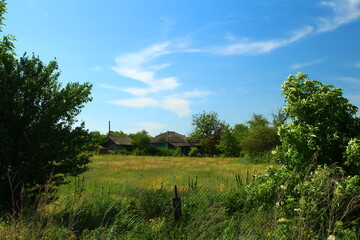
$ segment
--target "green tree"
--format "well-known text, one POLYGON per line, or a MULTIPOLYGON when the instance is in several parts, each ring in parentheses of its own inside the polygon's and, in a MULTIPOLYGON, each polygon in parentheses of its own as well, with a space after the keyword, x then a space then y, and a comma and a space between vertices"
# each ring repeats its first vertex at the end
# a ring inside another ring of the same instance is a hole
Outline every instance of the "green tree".
POLYGON ((134 134, 131 134, 130 137, 132 138, 132 142, 131 143, 134 147, 135 148, 139 150, 141 154, 144 154, 146 150, 149 146, 149 145, 151 138, 148 133, 147 131, 143 130, 134 134))
POLYGON ((222 131, 221 136, 220 142, 217 146, 218 149, 227 157, 234 157, 239 156, 240 152, 240 146, 238 141, 234 133, 234 129, 232 128, 228 125, 226 125, 222 131))
POLYGON ((273 127, 277 128, 286 123, 286 122, 289 117, 286 111, 282 108, 278 108, 276 112, 274 113, 272 113, 273 120, 272 123, 273 127))
POLYGON ((122 131, 121 130, 119 131, 111 131, 109 132, 109 136, 116 137, 127 137, 128 135, 122 131))
POLYGON ((102 134, 98 131, 92 131, 94 132, 90 132, 91 144, 90 148, 94 150, 98 150, 98 147, 106 142, 107 137, 105 137, 107 136, 102 134))
POLYGON ((202 113, 193 115, 193 120, 192 124, 195 128, 189 137, 193 140, 199 140, 201 146, 204 153, 211 155, 218 154, 219 152, 216 146, 220 143, 221 133, 225 125, 224 121, 218 119, 218 113, 210 111, 209 113, 203 112, 202 113))
POLYGON ((243 137, 243 138, 240 144, 242 151, 249 156, 252 157, 258 156, 266 152, 268 152, 274 149, 279 143, 279 138, 275 129, 271 127, 263 126, 258 126, 256 127, 250 128, 250 129, 247 135, 243 137))
MULTIPOLYGON (((75 176, 82 173, 86 170, 86 164, 90 162, 89 155, 83 153, 89 145, 90 138, 88 133, 84 128, 84 123, 74 129, 73 125, 76 121, 76 117, 87 102, 91 100, 90 94, 91 84, 68 83, 64 88, 58 81, 59 75, 57 61, 51 61, 47 66, 38 57, 25 55, 18 59, 15 54, 12 36, 3 36, 0 43, 0 165, 0 204, 3 210, 11 208, 15 212, 22 206, 19 205, 24 196, 29 200, 40 191, 45 184, 51 182, 54 187, 65 182, 65 176, 71 175, 75 176)), ((5 2, 0 0, 1 25, 3 18, 3 14, 5 10, 5 2)))
POLYGON ((319 164, 325 164, 329 165, 336 164, 344 168, 349 172, 359 172, 359 165, 355 165, 357 161, 352 160, 354 156, 358 156, 356 148, 360 133, 360 119, 356 117, 357 107, 351 104, 347 99, 342 96, 342 90, 331 85, 327 85, 315 80, 310 80, 306 74, 299 73, 295 76, 291 75, 287 78, 282 87, 286 103, 285 110, 291 119, 292 123, 284 125, 280 128, 280 138, 283 146, 279 149, 278 159, 289 168, 301 170, 319 164))
POLYGON ((270 151, 276 147, 279 143, 279 139, 277 135, 277 130, 271 126, 269 121, 261 114, 253 114, 251 120, 247 121, 248 129, 246 132, 244 132, 240 141, 241 151, 250 157, 258 156, 270 151))
POLYGON ((247 123, 250 129, 252 129, 258 127, 268 127, 270 123, 262 114, 253 114, 251 120, 247 121, 247 123))

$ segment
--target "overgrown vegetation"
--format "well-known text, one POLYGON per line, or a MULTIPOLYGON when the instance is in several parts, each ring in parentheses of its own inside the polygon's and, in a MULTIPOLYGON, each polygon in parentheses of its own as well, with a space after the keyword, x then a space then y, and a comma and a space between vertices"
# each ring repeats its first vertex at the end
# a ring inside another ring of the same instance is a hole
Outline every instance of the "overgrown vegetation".
MULTIPOLYGON (((25 204, 32 204, 39 192, 44 191, 44 186, 50 182, 53 189, 65 183, 65 179, 68 175, 75 176, 86 171, 86 164, 90 162, 89 155, 84 152, 88 150, 89 142, 89 136, 83 125, 74 128, 75 118, 87 102, 91 101, 90 93, 91 84, 69 83, 63 88, 58 80, 60 74, 57 70, 58 66, 56 61, 52 61, 47 65, 34 55, 30 57, 25 54, 21 57, 17 58, 14 45, 14 37, 5 34, 0 41, 0 160, 0 211, 10 211, 15 214, 21 211, 25 204)), ((3 16, 5 9, 5 2, 0 0, 0 15, 2 24, 3 16)))
MULTIPOLYGON (((250 121, 230 127, 213 112, 194 115, 193 120, 195 128, 192 137, 200 141, 202 148, 191 148, 189 156, 210 155, 241 156, 245 158, 142 157, 134 156, 95 156, 90 172, 85 172, 89 157, 86 153, 104 139, 99 133, 88 134, 83 127, 71 128, 84 103, 90 100, 90 84, 69 84, 63 89, 58 82, 57 65, 54 61, 45 66, 36 56, 16 58, 12 36, 3 36, 0 45, 0 134, 0 209, 0 239, 330 239, 360 239, 360 119, 355 115, 358 109, 342 96, 342 90, 309 78, 304 74, 290 75, 282 86, 286 106, 275 115, 272 124, 261 115, 255 113, 250 121), (173 185, 177 185, 182 202, 182 217, 176 222, 172 215, 173 185), (264 162, 274 159, 283 165, 263 169, 264 165, 243 164, 247 161, 264 162), (61 185, 59 193, 52 191, 68 180, 68 185, 61 185)), ((133 135, 134 155, 147 155, 149 138, 146 131, 133 135)), ((178 149, 151 149, 155 154, 167 156, 180 156, 182 151, 178 149)), ((5 2, 0 0, 0 24, 2 25, 5 2)))

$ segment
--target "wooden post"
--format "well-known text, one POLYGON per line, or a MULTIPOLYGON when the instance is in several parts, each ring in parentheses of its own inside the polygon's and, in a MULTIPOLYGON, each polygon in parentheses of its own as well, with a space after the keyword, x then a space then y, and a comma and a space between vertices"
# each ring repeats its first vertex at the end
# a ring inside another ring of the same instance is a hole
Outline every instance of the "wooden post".
POLYGON ((181 208, 181 199, 182 198, 178 197, 177 187, 176 184, 174 188, 175 194, 175 198, 173 198, 174 219, 176 221, 178 221, 181 217, 182 213, 181 208))

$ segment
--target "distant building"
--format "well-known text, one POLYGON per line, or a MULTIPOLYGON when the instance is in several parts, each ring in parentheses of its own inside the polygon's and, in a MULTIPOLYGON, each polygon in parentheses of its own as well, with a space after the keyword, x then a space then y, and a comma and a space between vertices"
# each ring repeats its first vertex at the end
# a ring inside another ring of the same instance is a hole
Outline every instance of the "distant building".
POLYGON ((131 150, 132 148, 132 143, 131 145, 132 139, 129 137, 116 137, 108 136, 107 142, 103 145, 106 148, 110 150, 116 151, 119 150, 131 150))
POLYGON ((173 149, 177 147, 180 147, 182 154, 186 154, 185 155, 189 152, 191 147, 195 144, 191 144, 186 136, 179 134, 173 131, 168 131, 166 132, 161 134, 152 139, 151 138, 150 145, 152 147, 160 147, 164 148, 173 149))

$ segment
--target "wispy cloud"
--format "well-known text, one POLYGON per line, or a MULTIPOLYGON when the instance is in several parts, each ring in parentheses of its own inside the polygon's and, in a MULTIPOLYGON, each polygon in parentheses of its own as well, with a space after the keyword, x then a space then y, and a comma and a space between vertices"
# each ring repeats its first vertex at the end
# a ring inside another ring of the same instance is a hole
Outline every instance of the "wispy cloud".
POLYGON ((160 108, 173 112, 179 116, 177 117, 184 117, 189 116, 190 112, 190 101, 186 99, 173 97, 170 96, 165 98, 161 100, 157 100, 153 98, 136 98, 120 100, 111 101, 108 103, 113 104, 114 104, 122 106, 139 108, 150 107, 155 107, 160 108))
POLYGON ((318 59, 306 62, 300 63, 296 63, 290 66, 290 69, 295 69, 293 70, 299 69, 310 66, 320 63, 326 60, 325 58, 321 58, 323 59, 318 59))
POLYGON ((360 62, 358 62, 353 65, 357 68, 360 68, 360 62))
POLYGON ((98 65, 95 66, 95 68, 94 66, 92 70, 95 71, 99 71, 103 70, 103 67, 98 65))
POLYGON ((213 94, 209 91, 193 90, 195 91, 185 92, 181 93, 181 97, 186 98, 194 98, 205 97, 210 95, 213 94))
POLYGON ((152 64, 154 60, 161 56, 177 52, 196 52, 196 50, 186 48, 186 43, 179 41, 171 42, 170 41, 152 45, 139 52, 126 54, 116 58, 116 66, 112 67, 114 71, 125 77, 144 83, 147 86, 143 88, 133 87, 121 87, 105 84, 100 85, 101 87, 113 90, 130 93, 136 97, 132 98, 112 101, 108 103, 122 106, 139 108, 152 107, 162 108, 163 109, 174 113, 181 117, 189 116, 191 111, 190 106, 194 98, 204 97, 210 94, 209 92, 197 90, 186 92, 173 92, 181 85, 176 77, 168 77, 160 78, 156 77, 158 71, 172 65, 166 62, 161 64, 152 64), (146 96, 153 93, 157 93, 155 98, 146 96))
POLYGON ((360 85, 360 79, 355 78, 351 77, 342 77, 338 79, 340 79, 340 80, 347 83, 352 84, 360 85))
POLYGON ((152 98, 142 97, 144 98, 136 98, 120 100, 110 101, 109 103, 123 106, 140 108, 149 107, 155 107, 160 106, 160 102, 152 98))
POLYGON ((144 130, 146 130, 150 135, 155 136, 159 131, 164 130, 166 129, 167 125, 159 123, 153 122, 134 122, 136 123, 130 123, 136 127, 129 129, 124 129, 123 131, 126 133, 135 133, 144 130))
POLYGON ((174 24, 175 26, 176 21, 174 19, 167 17, 160 17, 161 24, 162 26, 162 31, 161 29, 162 34, 168 34, 172 28, 173 26, 174 24))
POLYGON ((159 92, 160 91, 169 90, 177 88, 180 84, 176 77, 156 78, 156 72, 166 67, 170 66, 170 63, 164 63, 160 65, 149 65, 151 61, 163 55, 169 54, 173 51, 169 49, 171 48, 171 42, 164 42, 159 44, 155 44, 139 52, 127 54, 120 56, 115 59, 116 63, 116 66, 112 67, 113 70, 123 76, 143 83, 147 86, 144 88, 123 88, 122 91, 127 92, 134 95, 145 95, 149 93, 159 92))
POLYGON ((227 33, 227 38, 231 43, 221 46, 209 48, 208 52, 224 55, 253 55, 269 53, 274 50, 300 40, 311 34, 325 32, 333 30, 345 24, 352 22, 360 17, 360 0, 334 0, 330 1, 324 1, 319 4, 323 6, 329 7, 333 10, 333 14, 329 17, 320 17, 318 22, 304 27, 294 32, 289 38, 285 39, 256 40, 242 39, 237 39, 229 33, 227 33))
POLYGON ((136 123, 136 124, 150 130, 159 130, 164 129, 168 126, 167 125, 159 123, 151 122, 140 122, 136 123))
POLYGON ((292 36, 287 39, 278 39, 263 41, 253 41, 243 40, 227 45, 221 47, 217 47, 210 50, 212 52, 217 54, 228 55, 246 55, 261 54, 270 52, 273 50, 284 46, 299 40, 310 34, 313 30, 313 27, 307 26, 295 32, 292 36))
POLYGON ((351 22, 360 17, 360 0, 336 0, 332 1, 324 1, 320 3, 321 5, 326 6, 332 8, 334 14, 335 15, 329 18, 319 18, 320 24, 319 22, 317 32, 324 32, 333 30, 341 26, 342 25, 347 24, 351 22))

